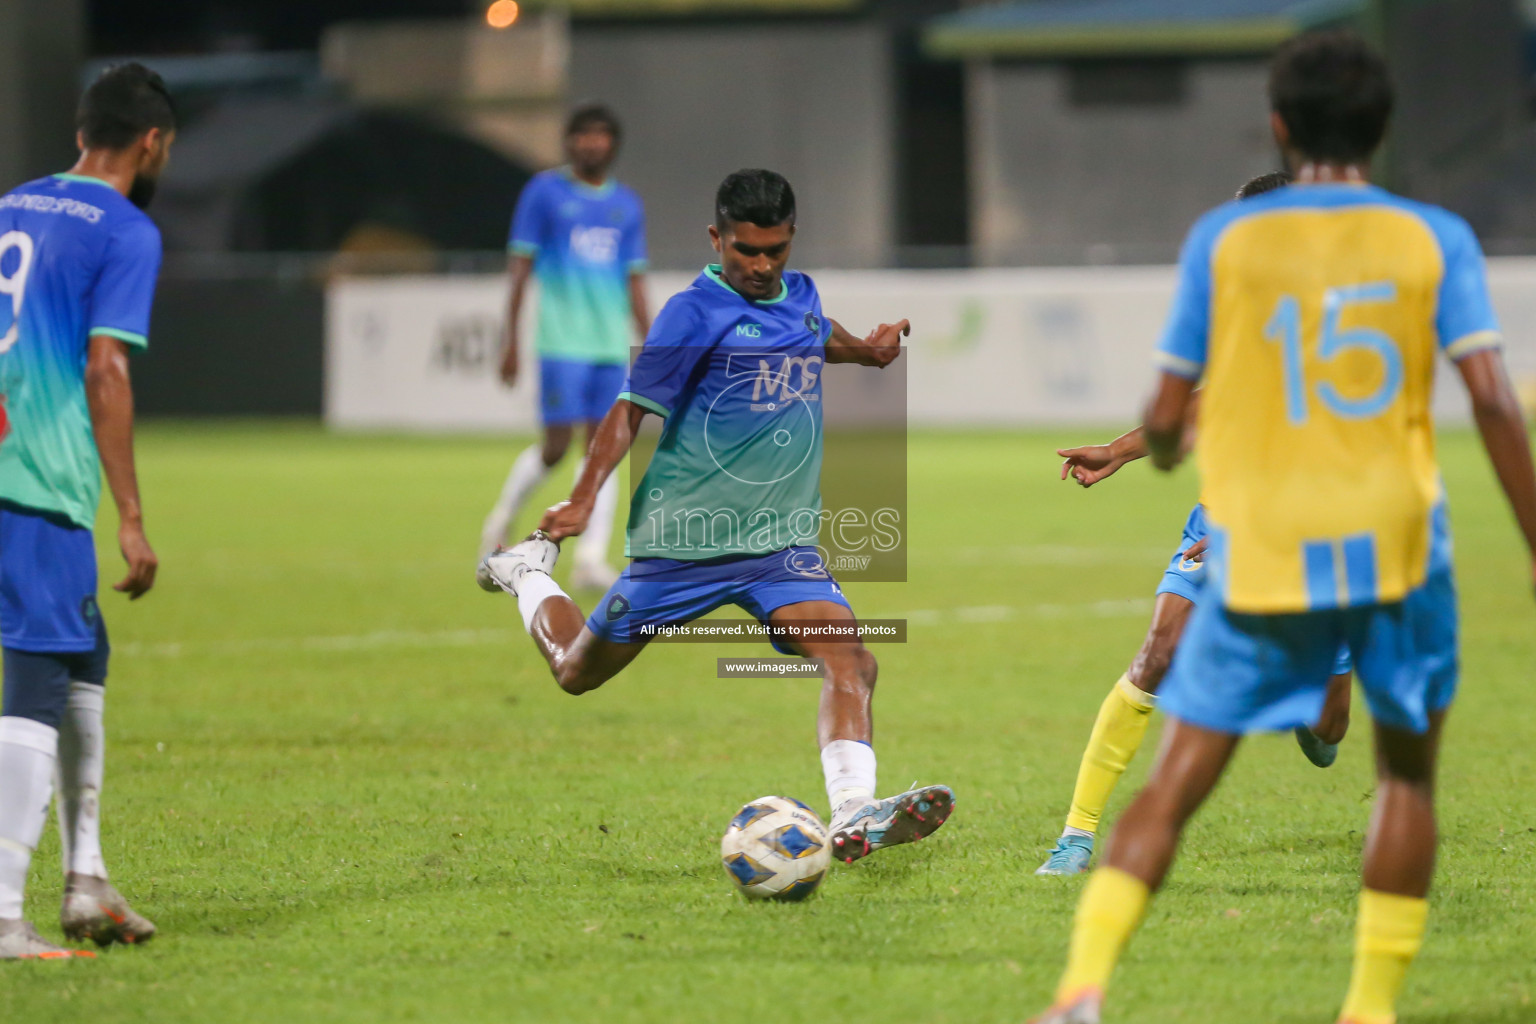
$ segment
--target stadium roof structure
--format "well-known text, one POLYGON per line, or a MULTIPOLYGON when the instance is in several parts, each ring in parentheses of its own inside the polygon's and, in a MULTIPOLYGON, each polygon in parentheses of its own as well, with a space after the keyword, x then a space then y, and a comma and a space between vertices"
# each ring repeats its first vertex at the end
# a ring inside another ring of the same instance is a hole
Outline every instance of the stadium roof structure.
POLYGON ((948 57, 1042 58, 1265 53, 1297 32, 1358 17, 1365 12, 1368 0, 1015 0, 970 8, 932 20, 925 31, 925 46, 933 56, 948 57))

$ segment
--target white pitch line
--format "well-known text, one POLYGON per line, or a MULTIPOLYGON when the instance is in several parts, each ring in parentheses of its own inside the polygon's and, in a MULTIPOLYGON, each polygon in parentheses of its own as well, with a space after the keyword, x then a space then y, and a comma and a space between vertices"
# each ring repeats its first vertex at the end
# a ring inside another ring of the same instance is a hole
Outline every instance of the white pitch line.
MULTIPOLYGON (((190 653, 227 654, 300 651, 337 652, 486 646, 509 643, 519 635, 514 629, 459 629, 432 631, 382 630, 362 634, 251 638, 210 643, 172 642, 132 642, 114 645, 114 652, 124 657, 178 658, 190 653)), ((946 624, 989 624, 1025 617, 1054 619, 1078 616, 1105 618, 1149 614, 1153 602, 1145 598, 1068 604, 1000 605, 966 606, 947 609, 919 609, 898 616, 868 615, 864 618, 904 618, 912 628, 946 624)))

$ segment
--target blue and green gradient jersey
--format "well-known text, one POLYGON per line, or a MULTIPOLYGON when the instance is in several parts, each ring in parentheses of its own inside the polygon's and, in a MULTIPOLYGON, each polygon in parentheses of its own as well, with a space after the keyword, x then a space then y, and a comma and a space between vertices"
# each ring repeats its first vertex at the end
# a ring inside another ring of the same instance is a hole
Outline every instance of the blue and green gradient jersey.
POLYGON ((105 181, 76 175, 61 174, 27 183, 0 198, 0 390, 9 427, 0 443, 0 501, 60 515, 85 528, 92 528, 102 488, 99 464, 84 384, 89 338, 109 334, 138 349, 147 344, 151 305, 161 256, 160 233, 148 217, 105 181))
POLYGON ((636 489, 628 522, 625 554, 635 558, 659 557, 699 561, 731 555, 758 555, 816 543, 821 522, 822 372, 831 324, 824 316, 813 279, 796 271, 785 272, 779 296, 771 300, 751 301, 731 288, 712 265, 662 307, 619 396, 666 418, 658 447, 636 489))
POLYGON ((601 186, 590 186, 576 179, 567 168, 557 168, 534 175, 520 195, 513 220, 509 248, 514 253, 532 257, 539 289, 536 351, 543 357, 620 365, 628 363, 632 334, 628 277, 646 268, 644 212, 639 197, 631 189, 611 179, 601 186))

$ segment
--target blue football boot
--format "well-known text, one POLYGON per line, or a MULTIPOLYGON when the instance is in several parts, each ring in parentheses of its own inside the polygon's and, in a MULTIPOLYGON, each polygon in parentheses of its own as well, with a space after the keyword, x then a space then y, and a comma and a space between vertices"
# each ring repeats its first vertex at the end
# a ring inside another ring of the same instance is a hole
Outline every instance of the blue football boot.
POLYGON ((1069 876, 1087 872, 1094 846, 1094 839, 1090 836, 1063 835, 1058 840, 1049 855, 1047 861, 1036 870, 1035 874, 1043 876, 1069 876))
POLYGON ((1336 761, 1339 745, 1324 742, 1309 728, 1302 726, 1295 729, 1294 734, 1300 748, 1311 763, 1320 768, 1328 768, 1336 761))

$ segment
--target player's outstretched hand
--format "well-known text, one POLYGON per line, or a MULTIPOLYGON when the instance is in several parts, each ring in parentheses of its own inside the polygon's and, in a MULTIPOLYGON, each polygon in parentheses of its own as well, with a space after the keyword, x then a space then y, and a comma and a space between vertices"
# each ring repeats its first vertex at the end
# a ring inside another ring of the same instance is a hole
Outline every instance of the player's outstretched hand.
POLYGON ((128 566, 128 575, 120 582, 114 586, 114 590, 128 594, 131 600, 135 600, 147 593, 154 585, 158 564, 158 560, 145 536, 142 526, 135 524, 122 524, 119 531, 120 550, 128 566))
POLYGON ((582 534, 587 526, 592 510, 592 504, 579 504, 567 499, 551 507, 546 511, 540 523, 540 529, 548 535, 549 539, 558 543, 568 537, 582 534))
POLYGON ((865 340, 871 365, 886 367, 899 356, 901 351, 901 338, 910 334, 910 322, 905 318, 894 324, 881 324, 871 331, 865 340))
POLYGON ((1203 562, 1203 557, 1210 544, 1210 535, 1207 534, 1180 554, 1181 558, 1189 562, 1203 562))
POLYGON ((1083 487, 1087 488, 1115 473, 1123 463, 1114 457, 1110 445, 1092 445, 1081 447, 1057 450, 1057 454, 1065 459, 1061 469, 1061 479, 1066 480, 1069 476, 1083 487))

